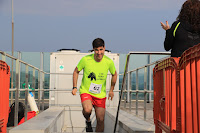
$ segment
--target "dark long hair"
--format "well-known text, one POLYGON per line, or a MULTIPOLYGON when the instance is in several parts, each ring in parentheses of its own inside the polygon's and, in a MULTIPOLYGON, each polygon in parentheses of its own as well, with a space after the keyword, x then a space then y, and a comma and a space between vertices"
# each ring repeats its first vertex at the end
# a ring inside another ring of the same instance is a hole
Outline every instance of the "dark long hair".
POLYGON ((190 25, 191 25, 192 29, 197 32, 200 32, 200 1, 198 0, 187 0, 182 6, 182 7, 179 14, 177 18, 177 20, 181 20, 185 22, 190 25))

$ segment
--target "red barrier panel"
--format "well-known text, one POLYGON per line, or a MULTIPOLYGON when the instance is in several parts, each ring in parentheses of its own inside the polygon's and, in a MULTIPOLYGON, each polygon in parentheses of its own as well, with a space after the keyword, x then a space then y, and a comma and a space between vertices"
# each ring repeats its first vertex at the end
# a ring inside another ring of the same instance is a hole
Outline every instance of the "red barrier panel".
POLYGON ((179 76, 180 80, 180 101, 181 111, 180 109, 181 117, 180 115, 181 121, 181 132, 188 133, 199 133, 200 131, 200 44, 199 44, 187 50, 183 53, 179 62, 180 72, 179 76))
POLYGON ((0 125, 4 127, 1 128, 1 132, 6 133, 7 128, 7 124, 9 111, 9 97, 10 75, 10 68, 5 62, 0 60, 0 120, 2 120, 1 123, 4 123, 0 125))
MULTIPOLYGON (((27 113, 27 120, 28 120, 36 116, 36 112, 34 111, 30 111, 28 112, 27 113)), ((24 123, 25 119, 25 117, 23 117, 18 124, 19 125, 23 123, 24 123)))
POLYGON ((169 58, 161 62, 154 67, 154 71, 153 75, 154 81, 154 115, 155 131, 156 133, 160 133, 163 129, 166 132, 174 132, 176 129, 176 103, 177 105, 176 96, 177 91, 176 88, 177 86, 176 81, 177 67, 177 63, 179 60, 179 58, 169 58))

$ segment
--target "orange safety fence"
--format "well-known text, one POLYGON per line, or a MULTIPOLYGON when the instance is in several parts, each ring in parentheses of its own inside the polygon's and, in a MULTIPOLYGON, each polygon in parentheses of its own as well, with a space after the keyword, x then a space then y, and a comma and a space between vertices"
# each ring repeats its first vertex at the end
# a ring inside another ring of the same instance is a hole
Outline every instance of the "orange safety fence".
POLYGON ((10 68, 5 62, 0 60, 0 132, 5 133, 7 132, 7 126, 9 111, 9 97, 10 75, 10 68))
POLYGON ((183 53, 179 62, 180 74, 177 76, 180 77, 179 83, 180 85, 180 102, 181 110, 180 108, 181 118, 181 132, 188 133, 199 133, 200 131, 200 44, 199 44, 187 50, 183 53))
POLYGON ((161 62, 154 67, 154 71, 153 75, 154 81, 154 113, 155 133, 159 133, 163 130, 166 132, 173 132, 180 133, 178 132, 187 133, 200 133, 200 44, 190 48, 184 52, 180 58, 169 58, 161 62))
POLYGON ((169 58, 157 64, 154 68, 153 76, 154 80, 154 109, 153 107, 154 113, 154 117, 155 129, 156 133, 160 133, 163 129, 166 132, 172 132, 176 130, 176 85, 177 87, 176 81, 177 67, 177 63, 179 60, 179 58, 169 58))

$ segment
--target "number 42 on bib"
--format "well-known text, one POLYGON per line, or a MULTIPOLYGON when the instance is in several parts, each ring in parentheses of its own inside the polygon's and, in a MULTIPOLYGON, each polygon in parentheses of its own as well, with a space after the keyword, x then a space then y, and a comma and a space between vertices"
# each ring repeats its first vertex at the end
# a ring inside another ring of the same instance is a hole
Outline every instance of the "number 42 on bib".
POLYGON ((97 84, 91 83, 89 90, 89 92, 96 94, 102 93, 101 92, 102 84, 97 84))

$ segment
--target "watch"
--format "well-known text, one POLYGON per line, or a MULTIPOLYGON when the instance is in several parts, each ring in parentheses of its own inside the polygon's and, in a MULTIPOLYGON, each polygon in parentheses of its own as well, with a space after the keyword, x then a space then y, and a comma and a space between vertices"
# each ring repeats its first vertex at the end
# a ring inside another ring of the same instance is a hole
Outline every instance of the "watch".
POLYGON ((73 87, 72 89, 77 89, 77 87, 73 87))

